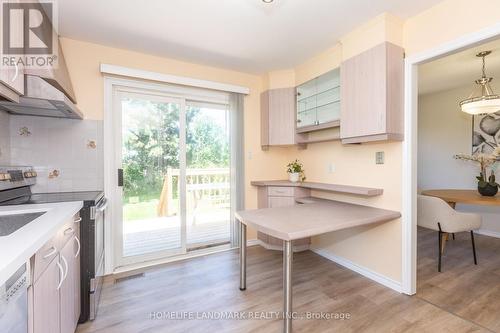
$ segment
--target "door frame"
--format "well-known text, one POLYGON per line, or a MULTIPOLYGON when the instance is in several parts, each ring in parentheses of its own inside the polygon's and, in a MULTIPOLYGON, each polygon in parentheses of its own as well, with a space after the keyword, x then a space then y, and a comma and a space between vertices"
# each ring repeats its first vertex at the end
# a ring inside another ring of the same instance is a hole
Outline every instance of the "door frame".
MULTIPOLYGON (((207 102, 217 104, 229 104, 228 93, 223 91, 213 91, 192 87, 186 87, 164 83, 159 83, 110 75, 104 75, 103 79, 104 83, 104 119, 103 124, 104 134, 103 138, 104 156, 104 190, 106 195, 112 204, 105 215, 105 274, 112 274, 115 270, 124 268, 118 266, 119 260, 116 258, 121 254, 117 250, 117 243, 115 235, 117 235, 117 222, 118 210, 123 208, 116 205, 117 171, 115 167, 115 126, 121 125, 116 118, 116 110, 114 110, 113 96, 113 92, 116 88, 125 87, 129 90, 136 89, 140 91, 148 91, 168 98, 207 102)), ((160 259, 162 261, 171 261, 173 257, 160 259)), ((149 262, 158 262, 159 260, 150 259, 149 262)), ((234 187, 235 183, 231 179, 231 186, 234 187)), ((231 214, 233 214, 234 207, 233 206, 231 214)), ((196 256, 194 253, 189 256, 196 256)), ((180 157, 185 159, 185 155, 180 157)))
POLYGON ((418 110, 418 65, 425 63, 497 38, 500 36, 500 24, 496 24, 486 28, 460 37, 423 52, 405 58, 404 129, 405 137, 402 147, 403 152, 402 185, 402 292, 409 295, 415 294, 417 285, 417 178, 418 120, 417 116, 418 110))

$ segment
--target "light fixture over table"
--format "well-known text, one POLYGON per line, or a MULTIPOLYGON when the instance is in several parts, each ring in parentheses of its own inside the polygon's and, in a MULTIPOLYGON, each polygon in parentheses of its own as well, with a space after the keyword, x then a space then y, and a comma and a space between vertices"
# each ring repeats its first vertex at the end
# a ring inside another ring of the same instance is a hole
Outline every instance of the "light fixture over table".
POLYGON ((491 77, 486 77, 485 61, 485 57, 491 53, 491 51, 482 51, 475 56, 482 58, 482 77, 475 81, 477 87, 468 98, 460 102, 461 110, 464 112, 475 115, 482 114, 492 113, 500 111, 500 95, 495 95, 489 83, 494 79, 491 77))

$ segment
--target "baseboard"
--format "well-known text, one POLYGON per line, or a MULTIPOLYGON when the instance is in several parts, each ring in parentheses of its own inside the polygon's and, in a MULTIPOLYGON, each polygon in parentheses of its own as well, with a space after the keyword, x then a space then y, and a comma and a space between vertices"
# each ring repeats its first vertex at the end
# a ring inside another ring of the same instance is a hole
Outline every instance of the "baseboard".
POLYGON ((493 231, 484 229, 480 229, 475 231, 474 232, 481 235, 483 235, 498 238, 500 238, 500 232, 493 231))
POLYGON ((261 245, 261 241, 257 239, 249 239, 251 240, 247 240, 247 247, 252 246, 261 245))
POLYGON ((401 293, 403 292, 402 283, 389 278, 385 276, 371 270, 367 268, 356 264, 349 260, 342 257, 337 256, 323 249, 311 248, 311 250, 319 255, 328 259, 342 266, 358 273, 376 282, 396 291, 401 293))

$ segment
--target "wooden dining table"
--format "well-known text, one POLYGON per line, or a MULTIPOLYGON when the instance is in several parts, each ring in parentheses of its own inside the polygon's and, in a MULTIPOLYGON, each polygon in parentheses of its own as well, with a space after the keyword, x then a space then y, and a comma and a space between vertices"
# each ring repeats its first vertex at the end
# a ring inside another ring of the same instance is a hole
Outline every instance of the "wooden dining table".
POLYGON ((489 197, 480 195, 476 189, 472 190, 456 189, 435 189, 431 190, 426 190, 421 193, 423 195, 431 196, 440 198, 445 201, 452 206, 454 209, 457 203, 463 204, 477 205, 500 206, 500 195, 489 197))

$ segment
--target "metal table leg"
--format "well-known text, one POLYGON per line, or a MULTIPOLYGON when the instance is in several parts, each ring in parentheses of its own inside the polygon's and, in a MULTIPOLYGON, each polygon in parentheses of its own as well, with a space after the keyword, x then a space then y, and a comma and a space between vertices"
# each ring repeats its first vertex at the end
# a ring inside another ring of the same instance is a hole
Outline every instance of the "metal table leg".
POLYGON ((284 309, 283 313, 284 317, 284 327, 283 331, 286 333, 290 333, 292 330, 292 270, 293 254, 292 241, 283 241, 283 277, 284 299, 284 309))
POLYGON ((246 290, 246 272, 247 244, 246 225, 241 222, 239 222, 240 250, 239 255, 240 253, 240 290, 246 290))

